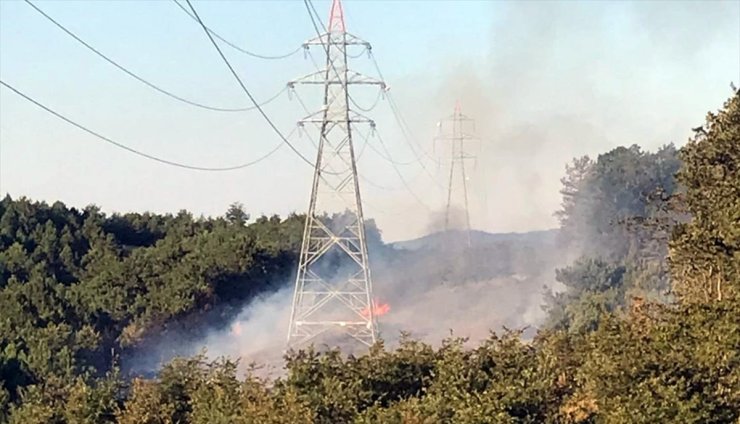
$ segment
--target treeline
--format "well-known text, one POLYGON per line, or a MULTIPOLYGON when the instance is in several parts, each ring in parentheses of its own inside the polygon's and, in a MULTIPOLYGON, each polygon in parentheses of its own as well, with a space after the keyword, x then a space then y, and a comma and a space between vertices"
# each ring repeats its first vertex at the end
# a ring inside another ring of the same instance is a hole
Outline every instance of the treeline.
POLYGON ((566 290, 546 293, 546 309, 549 314, 548 327, 573 332, 591 331, 596 329, 602 316, 624 310, 632 298, 644 298, 663 302, 671 300, 668 263, 668 240, 675 226, 686 221, 687 216, 682 210, 682 194, 675 176, 679 170, 681 161, 677 149, 671 143, 652 153, 643 151, 639 146, 619 147, 599 156, 595 161, 587 157, 577 158, 568 166, 566 175, 562 180, 562 207, 556 214, 560 220, 560 248, 578 257, 571 265, 556 272, 556 279, 566 290))
POLYGON ((196 325, 188 327, 195 332, 207 326, 227 323, 245 301, 260 293, 285 283, 294 268, 303 227, 303 217, 261 217, 248 225, 248 216, 240 205, 234 205, 222 219, 197 219, 184 211, 176 215, 132 214, 107 216, 94 207, 78 210, 57 202, 52 205, 7 197, 0 204, 0 362, 0 410, 7 412, 9 406, 20 402, 26 387, 43 387, 51 381, 66 382, 79 377, 93 378, 110 371, 116 357, 162 331, 173 321, 188 320, 196 325))
POLYGON ((573 264, 557 272, 564 289, 548 298, 549 322, 531 342, 523 342, 516 330, 494 335, 474 348, 455 338, 436 349, 408 337, 393 351, 380 344, 361 357, 310 351, 291 352, 285 357, 286 376, 268 383, 253 375, 238 379, 235 363, 228 360, 208 361, 202 356, 173 360, 152 379, 125 379, 108 363, 107 348, 129 349, 174 321, 193 316, 228 316, 229 307, 283 279, 293 269, 302 227, 302 217, 262 218, 251 224, 242 208, 232 207, 226 218, 199 220, 182 213, 177 216, 133 215, 107 217, 92 207, 82 211, 6 198, 0 209, 2 349, 0 359, 2 419, 11 423, 226 424, 279 423, 740 423, 740 93, 735 93, 720 112, 713 114, 680 151, 669 145, 652 154, 633 147, 616 149, 594 159, 576 159, 563 182, 562 246, 575 253, 573 264))
MULTIPOLYGON (((72 382, 92 381, 118 369, 120 357, 130 356, 174 327, 181 338, 201 339, 206 332, 229 324, 245 304, 261 293, 273 291, 291 282, 299 253, 305 216, 292 214, 286 218, 261 216, 253 221, 241 204, 233 204, 222 218, 196 218, 184 210, 174 215, 141 214, 135 213, 106 215, 93 205, 83 209, 69 208, 59 201, 52 204, 7 196, 0 203, 0 418, 8 418, 8 412, 35 391, 66 390, 72 382)), ((366 225, 368 242, 376 246, 382 245, 379 232, 371 219, 366 225)), ((327 219, 331 222, 347 219, 346 214, 337 214, 327 219)))

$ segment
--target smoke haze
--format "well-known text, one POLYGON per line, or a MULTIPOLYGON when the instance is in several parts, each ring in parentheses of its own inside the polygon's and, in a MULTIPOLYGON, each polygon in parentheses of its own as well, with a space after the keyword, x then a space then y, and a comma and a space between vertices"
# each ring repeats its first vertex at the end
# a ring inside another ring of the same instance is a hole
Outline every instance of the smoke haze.
MULTIPOLYGON (((616 146, 637 143, 649 150, 671 141, 681 145, 690 134, 691 124, 725 99, 729 82, 740 82, 739 60, 721 52, 740 51, 738 32, 739 3, 729 2, 587 2, 506 2, 503 15, 495 17, 494 33, 480 37, 490 52, 483 63, 473 63, 465 57, 452 57, 425 75, 411 75, 397 82, 393 97, 429 153, 437 119, 450 114, 457 99, 461 101, 463 113, 477 120, 477 132, 481 140, 471 178, 471 219, 473 228, 490 232, 545 230, 557 226, 553 214, 560 204, 560 181, 567 163, 574 157, 597 154, 616 146)), ((404 251, 396 261, 383 257, 373 263, 375 292, 382 301, 390 303, 391 311, 380 320, 384 338, 392 344, 402 329, 433 344, 452 334, 479 339, 502 327, 535 327, 542 322, 542 287, 554 285, 554 269, 566 263, 568 252, 557 252, 551 234, 530 240, 523 237, 484 243, 467 255, 442 239, 429 240, 424 247, 404 251)), ((243 357, 245 361, 279 358, 285 338, 293 282, 287 288, 247 305, 230 329, 215 332, 192 346, 206 346, 211 356, 243 357)), ((444 229, 444 190, 428 180, 420 170, 404 172, 410 184, 430 207, 424 208, 407 195, 368 196, 368 212, 395 241, 444 229), (385 215, 376 212, 385 208, 401 212, 385 215)), ((456 203, 451 228, 461 228, 461 204, 456 203)), ((445 175, 445 166, 430 170, 445 175)))
MULTIPOLYGON (((446 233, 436 233, 422 239, 389 246, 377 246, 370 252, 375 296, 380 302, 390 304, 390 310, 378 319, 382 338, 388 347, 396 346, 402 332, 407 332, 417 339, 436 345, 449 336, 469 337, 472 343, 487 337, 491 331, 501 331, 504 326, 510 328, 528 328, 530 336, 545 316, 541 308, 543 288, 553 286, 553 267, 561 265, 562 257, 556 247, 556 231, 495 235, 479 232, 472 232, 473 248, 466 248, 467 235, 462 231, 452 230, 446 233)), ((243 367, 253 362, 261 368, 256 372, 264 378, 282 375, 282 356, 284 352, 293 288, 291 280, 279 291, 261 296, 248 303, 228 326, 208 331, 203 338, 185 339, 182 332, 173 329, 151 345, 123 362, 135 365, 130 371, 136 373, 151 372, 175 356, 191 355, 204 351, 211 359, 224 356, 241 361, 243 367)), ((351 340, 339 339, 340 346, 346 351, 361 352, 351 340)), ((316 348, 323 349, 324 340, 318 339, 316 348)))
MULTIPOLYGON (((552 212, 558 208, 560 182, 565 164, 575 157, 598 154, 617 146, 637 143, 649 150, 671 141, 681 146, 691 134, 690 127, 727 97, 730 82, 740 83, 740 3, 718 2, 520 2, 500 3, 491 34, 483 34, 478 41, 488 53, 482 63, 463 56, 448 57, 424 75, 409 77, 416 84, 403 84, 394 97, 421 141, 432 151, 431 139, 436 133, 435 121, 451 114, 456 101, 460 100, 463 113, 477 120, 477 134, 481 137, 477 166, 471 176, 471 203, 473 227, 490 232, 523 231, 556 227, 552 212)), ((421 176, 413 186, 427 194, 426 200, 442 208, 445 197, 421 176)), ((396 235, 399 224, 414 221, 409 217, 380 218, 380 227, 396 235)), ((440 180, 445 183, 447 165, 443 164, 440 180)), ((411 204, 414 213, 421 212, 420 206, 411 204)))

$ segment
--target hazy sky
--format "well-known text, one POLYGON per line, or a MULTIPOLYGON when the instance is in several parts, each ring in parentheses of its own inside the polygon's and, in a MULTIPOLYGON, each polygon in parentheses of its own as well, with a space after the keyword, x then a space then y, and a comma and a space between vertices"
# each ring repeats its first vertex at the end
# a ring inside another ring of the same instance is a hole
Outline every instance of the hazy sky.
MULTIPOLYGON (((349 0, 344 2, 348 30, 372 43, 373 50, 391 90, 416 139, 431 152, 437 121, 450 112, 459 98, 465 113, 478 120, 479 158, 470 178, 473 227, 491 231, 521 231, 554 227, 560 178, 569 159, 635 143, 652 150, 669 141, 681 145, 709 111, 717 109, 730 94, 730 82, 740 85, 740 2, 594 2, 393 1, 349 0)), ((76 207, 94 203, 109 211, 175 212, 186 208, 195 214, 221 215, 233 201, 241 201, 252 214, 303 212, 308 204, 311 169, 286 147, 256 166, 225 173, 187 171, 146 160, 104 143, 50 115, 4 88, 0 90, 0 192, 47 201, 61 200, 76 207)), ((198 109, 161 95, 114 68, 74 41, 23 2, 1 0, 0 5, 0 78, 60 113, 119 142, 164 158, 202 166, 226 166, 249 161, 271 150, 280 141, 256 112, 224 113, 198 109)), ((199 27, 171 1, 40 1, 35 4, 92 45, 150 81, 181 96, 217 107, 242 107, 250 104, 199 27)), ((435 182, 417 164, 399 167, 412 189, 432 211, 414 201, 388 162, 368 147, 358 163, 367 216, 376 218, 389 241, 416 236, 429 229, 445 198, 436 184, 444 181, 446 169, 425 163, 435 182)), ((238 45, 261 54, 279 54, 291 51, 315 33, 301 0, 289 1, 193 1, 207 25, 238 45)), ((301 52, 283 60, 259 60, 222 46, 255 97, 265 99, 282 89, 287 81, 314 70, 312 63, 301 52)), ((377 122, 378 132, 398 162, 413 158, 387 103, 382 100, 370 114, 377 122)), ((264 108, 286 134, 305 113, 296 100, 285 93, 264 108)), ((322 100, 317 90, 298 89, 309 108, 318 108, 322 100)), ((351 61, 353 68, 377 77, 366 55, 351 61)), ((306 135, 292 140, 310 158, 315 154, 312 142, 306 135)), ((354 94, 363 107, 371 105, 377 94, 369 88, 354 94)), ((329 1, 314 1, 321 15, 328 15, 329 1)), ((355 147, 361 149, 367 129, 360 128, 355 147)))

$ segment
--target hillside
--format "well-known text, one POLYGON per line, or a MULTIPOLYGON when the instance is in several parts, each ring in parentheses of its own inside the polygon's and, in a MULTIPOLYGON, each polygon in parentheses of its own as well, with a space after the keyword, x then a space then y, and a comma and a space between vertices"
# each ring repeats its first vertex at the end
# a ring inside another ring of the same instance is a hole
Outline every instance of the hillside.
POLYGON ((383 321, 389 331, 414 330, 359 355, 310 348, 286 352, 282 377, 269 381, 239 372, 238 355, 217 359, 195 355, 163 363, 153 379, 122 376, 119 352, 137 352, 175 327, 193 335, 229 327, 235 317, 244 317, 243 332, 233 332, 230 339, 211 339, 213 346, 258 346, 262 337, 283 337, 278 315, 293 271, 304 219, 300 216, 251 218, 237 204, 222 218, 198 219, 183 211, 175 215, 138 214, 106 215, 93 206, 83 209, 7 197, 0 202, 0 421, 12 424, 173 424, 495 423, 679 423, 728 424, 740 421, 740 144, 740 92, 735 91, 719 112, 707 114, 706 122, 680 151, 670 144, 650 153, 637 146, 617 147, 594 158, 576 158, 565 172, 559 231, 519 235, 478 235, 472 249, 460 248, 458 232, 386 247, 372 222, 367 223, 377 295, 392 304, 383 321), (512 321, 517 328, 541 318, 541 326, 530 334, 496 327, 512 321), (476 342, 448 336, 455 324, 476 342), (560 290, 542 290, 542 281, 557 281, 560 290), (572 262, 564 253, 580 255, 572 262))
MULTIPOLYGON (((539 247, 546 249, 554 247, 557 237, 558 229, 552 229, 550 230, 535 231, 516 233, 492 233, 476 230, 470 231, 470 238, 471 244, 477 247, 489 247, 494 244, 507 242, 513 245, 539 247)), ((439 232, 431 234, 415 239, 390 243, 390 247, 403 250, 437 249, 444 248, 449 244, 460 246, 467 243, 467 232, 460 230, 452 230, 445 232, 439 232)))

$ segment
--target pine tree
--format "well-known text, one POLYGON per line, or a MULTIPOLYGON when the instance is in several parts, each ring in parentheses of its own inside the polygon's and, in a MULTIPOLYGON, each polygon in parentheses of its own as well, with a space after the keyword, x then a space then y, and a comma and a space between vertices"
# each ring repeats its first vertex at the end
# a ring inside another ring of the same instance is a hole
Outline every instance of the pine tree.
POLYGON ((683 302, 698 302, 703 303, 730 298, 737 298, 740 294, 740 91, 726 102, 723 110, 708 114, 705 125, 697 130, 697 135, 682 150, 681 155, 684 165, 678 175, 678 179, 685 189, 685 202, 692 216, 690 223, 679 226, 671 246, 670 258, 675 292, 683 302))

